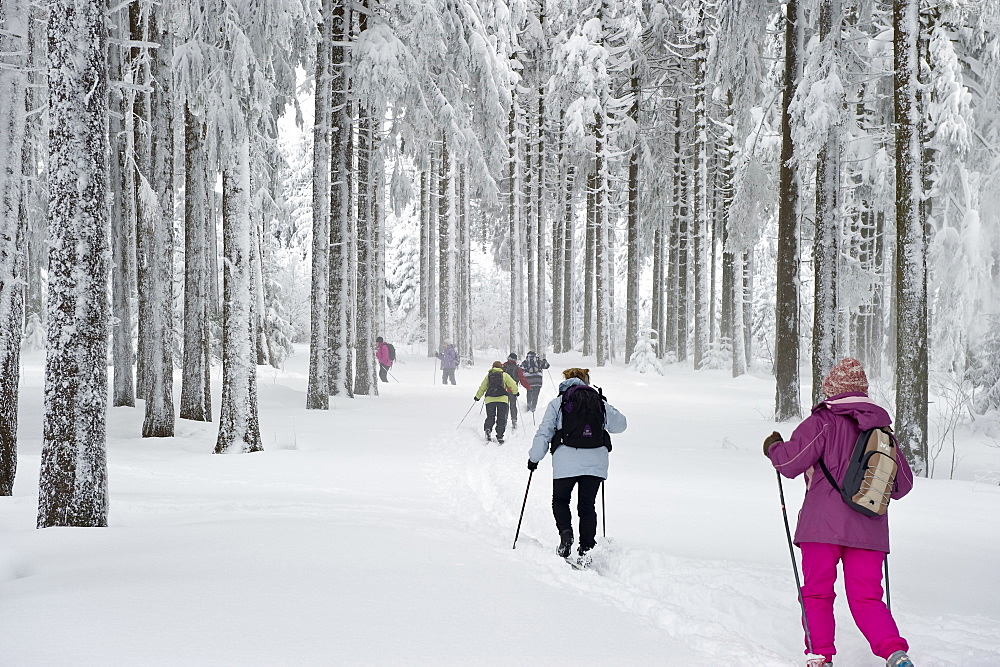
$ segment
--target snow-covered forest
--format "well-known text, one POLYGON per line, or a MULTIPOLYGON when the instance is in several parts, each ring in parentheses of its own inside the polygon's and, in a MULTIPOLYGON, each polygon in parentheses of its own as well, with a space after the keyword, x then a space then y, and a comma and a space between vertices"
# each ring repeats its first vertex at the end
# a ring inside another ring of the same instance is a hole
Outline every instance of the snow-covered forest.
POLYGON ((267 452, 274 429, 259 406, 260 379, 284 373, 290 355, 308 355, 298 408, 326 412, 330 430, 352 403, 386 401, 374 353, 377 336, 393 343, 402 354, 429 360, 447 343, 456 344, 463 371, 530 350, 574 364, 647 376, 767 379, 766 421, 793 422, 807 415, 831 366, 846 355, 861 360, 915 472, 924 478, 953 479, 965 454, 957 443, 974 441, 997 456, 963 478, 997 485, 1000 472, 1000 0, 123 0, 0 0, 0 497, 37 482, 36 527, 109 525, 109 409, 142 411, 126 438, 178 438, 212 421, 212 452, 267 452), (19 410, 41 422, 41 448, 19 473, 19 410), (26 361, 44 355, 40 410, 25 409, 26 361))

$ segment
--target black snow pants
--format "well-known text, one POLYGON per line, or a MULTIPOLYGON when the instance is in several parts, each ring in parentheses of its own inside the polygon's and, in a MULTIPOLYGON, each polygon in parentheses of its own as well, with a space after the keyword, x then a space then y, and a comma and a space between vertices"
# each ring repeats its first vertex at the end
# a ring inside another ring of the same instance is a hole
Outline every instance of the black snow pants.
POLYGON ((380 378, 383 383, 388 383, 388 379, 387 375, 390 367, 383 364, 379 363, 380 368, 379 373, 380 378))
POLYGON ((526 407, 529 412, 534 412, 537 406, 538 398, 541 388, 541 383, 537 384, 532 384, 532 386, 527 392, 527 396, 526 407))
POLYGON ((553 484, 552 508, 558 531, 572 530, 572 516, 570 508, 570 501, 574 486, 579 485, 577 492, 577 511, 579 518, 580 551, 588 551, 596 545, 597 514, 595 507, 596 496, 604 479, 596 476, 584 475, 580 476, 554 479, 553 484))
POLYGON ((447 384, 449 380, 452 385, 456 385, 455 374, 455 368, 442 368, 442 384, 447 384))
POLYGON ((507 422, 508 410, 508 403, 498 401, 496 402, 487 402, 485 405, 487 417, 484 423, 484 430, 489 435, 495 424, 497 437, 502 438, 505 432, 507 422))

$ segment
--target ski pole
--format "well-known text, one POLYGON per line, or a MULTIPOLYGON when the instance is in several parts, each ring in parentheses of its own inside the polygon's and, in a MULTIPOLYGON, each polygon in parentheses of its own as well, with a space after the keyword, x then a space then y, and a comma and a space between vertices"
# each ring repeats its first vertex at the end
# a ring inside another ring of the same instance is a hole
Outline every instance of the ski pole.
POLYGON ((529 476, 527 484, 523 503, 512 548, 512 549, 516 549, 516 543, 522 522, 531 481, 534 470, 529 470, 529 476))
POLYGON ((434 365, 434 369, 432 379, 432 385, 437 383, 436 382, 437 372, 437 367, 438 361, 436 357, 435 358, 434 365))
POLYGON ((474 403, 470 406, 469 410, 465 414, 459 424, 456 428, 456 431, 461 426, 465 419, 471 411, 471 410, 474 406, 476 402, 475 400, 474 403))
POLYGON ((792 562, 801 613, 802 622, 806 637, 807 645, 811 655, 813 652, 811 636, 805 610, 800 579, 796 560, 794 552, 791 534, 788 519, 780 472, 776 471, 782 512, 783 516, 786 535, 792 562))
POLYGON ((603 480, 601 484, 602 518, 602 525, 603 537, 607 538, 606 537, 606 512, 605 501, 604 486, 605 482, 603 480))
POLYGON ((387 373, 389 377, 390 377, 398 383, 400 383, 400 381, 391 373, 392 372, 387 370, 387 373))
POLYGON ((891 613, 891 605, 889 585, 889 577, 888 556, 888 552, 885 556, 884 564, 885 578, 885 586, 886 604, 887 608, 891 613))

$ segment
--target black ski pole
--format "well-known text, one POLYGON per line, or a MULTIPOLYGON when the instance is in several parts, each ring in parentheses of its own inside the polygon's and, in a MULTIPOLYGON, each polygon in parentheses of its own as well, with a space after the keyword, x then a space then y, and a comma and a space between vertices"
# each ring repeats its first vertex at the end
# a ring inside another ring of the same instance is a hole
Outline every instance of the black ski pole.
POLYGON ((436 384, 437 370, 437 365, 438 361, 436 357, 435 356, 434 367, 434 368, 432 380, 432 385, 436 384))
POLYGON ((791 534, 788 520, 780 472, 776 471, 779 489, 780 500, 788 546, 792 562, 801 614, 802 622, 806 637, 807 645, 811 655, 813 652, 811 637, 805 610, 798 568, 794 552, 791 534))
POLYGON ((391 373, 392 372, 387 370, 387 373, 389 377, 390 377, 398 383, 400 383, 400 381, 391 373))
POLYGON ((475 400, 474 403, 470 406, 469 410, 465 414, 459 424, 456 428, 457 431, 460 426, 461 426, 465 419, 471 411, 474 406, 476 402, 475 400))
POLYGON ((602 513, 602 525, 603 537, 607 538, 606 537, 606 514, 605 497, 604 490, 605 482, 602 480, 601 487, 602 513))
POLYGON ((531 481, 534 470, 529 470, 529 476, 527 484, 523 503, 512 548, 512 549, 516 549, 516 544, 522 522, 531 481))
POLYGON ((891 613, 891 605, 889 583, 889 581, 888 552, 885 556, 884 564, 885 578, 885 586, 886 604, 887 608, 891 613))

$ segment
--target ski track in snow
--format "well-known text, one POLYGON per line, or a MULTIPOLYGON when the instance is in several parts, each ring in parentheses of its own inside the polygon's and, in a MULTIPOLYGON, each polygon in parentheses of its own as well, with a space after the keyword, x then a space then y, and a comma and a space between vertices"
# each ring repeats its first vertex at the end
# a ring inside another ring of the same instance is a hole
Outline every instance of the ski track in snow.
MULTIPOLYGON (((703 664, 800 665, 801 637, 795 629, 789 634, 788 620, 800 618, 789 573, 733 561, 694 559, 620 545, 611 537, 602 537, 603 503, 598 495, 598 542, 591 571, 576 571, 554 554, 558 542, 550 510, 551 469, 544 460, 532 476, 528 501, 515 551, 511 549, 528 479, 526 461, 534 426, 526 426, 523 415, 520 430, 508 430, 505 444, 485 443, 477 421, 452 434, 440 436, 431 443, 433 455, 426 469, 444 500, 466 528, 491 548, 509 552, 513 558, 532 564, 539 579, 551 585, 574 588, 586 596, 599 599, 638 616, 705 658, 703 664)), ((968 666, 1000 665, 1000 623, 993 619, 973 616, 946 615, 929 619, 897 610, 894 615, 911 643, 911 652, 921 665, 968 666)), ((841 599, 836 608, 838 632, 839 665, 882 665, 882 661, 872 655, 841 599)), ((575 502, 572 507, 576 527, 575 502)))

